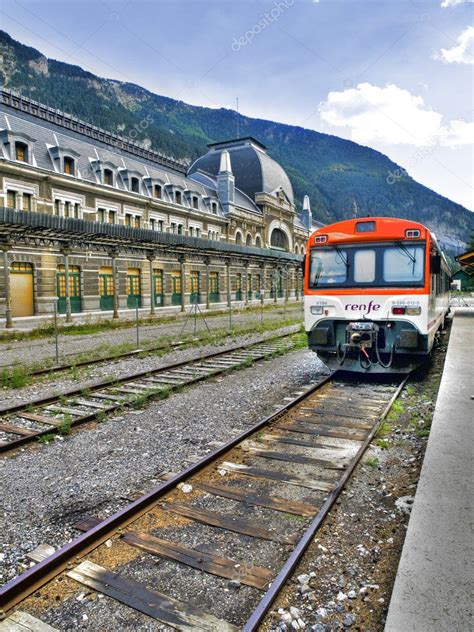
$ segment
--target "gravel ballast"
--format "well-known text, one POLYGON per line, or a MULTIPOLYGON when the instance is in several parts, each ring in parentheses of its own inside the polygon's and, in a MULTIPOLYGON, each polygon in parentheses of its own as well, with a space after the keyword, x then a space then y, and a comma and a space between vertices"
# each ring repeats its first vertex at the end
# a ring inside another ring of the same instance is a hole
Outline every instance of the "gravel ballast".
POLYGON ((2 528, 0 583, 4 583, 31 565, 24 555, 43 542, 57 548, 79 534, 72 526, 77 521, 91 514, 105 517, 129 502, 135 492, 142 492, 156 485, 160 473, 180 470, 212 450, 214 441, 227 441, 260 418, 271 413, 275 405, 282 405, 282 399, 312 381, 318 380, 328 372, 315 355, 305 350, 299 350, 223 377, 191 387, 160 402, 153 402, 144 410, 128 411, 120 417, 77 431, 50 444, 33 446, 1 462, 4 524, 2 528))

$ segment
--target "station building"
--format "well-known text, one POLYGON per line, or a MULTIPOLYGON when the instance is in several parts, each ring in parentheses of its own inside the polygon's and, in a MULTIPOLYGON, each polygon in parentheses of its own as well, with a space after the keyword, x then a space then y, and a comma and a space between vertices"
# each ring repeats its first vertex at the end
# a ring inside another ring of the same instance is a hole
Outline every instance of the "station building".
POLYGON ((60 313, 89 312, 111 312, 115 318, 124 308, 147 308, 152 314, 169 305, 184 310, 190 304, 243 302, 298 298, 301 293, 301 262, 308 234, 316 228, 306 196, 301 214, 297 214, 291 183, 283 168, 269 156, 264 145, 250 137, 209 144, 207 153, 190 166, 148 149, 137 143, 11 92, 0 92, 0 310, 9 327, 13 318, 53 313, 55 303, 60 313))

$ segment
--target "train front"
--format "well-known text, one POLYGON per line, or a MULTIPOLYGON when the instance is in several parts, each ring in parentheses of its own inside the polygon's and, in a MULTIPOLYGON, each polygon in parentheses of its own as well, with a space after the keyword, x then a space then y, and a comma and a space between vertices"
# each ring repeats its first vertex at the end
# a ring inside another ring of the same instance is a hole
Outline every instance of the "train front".
POLYGON ((319 229, 309 239, 305 263, 305 325, 309 345, 329 368, 361 372, 408 372, 421 363, 430 352, 432 341, 428 329, 430 302, 429 290, 430 264, 430 233, 422 224, 391 218, 368 218, 341 222, 319 229))

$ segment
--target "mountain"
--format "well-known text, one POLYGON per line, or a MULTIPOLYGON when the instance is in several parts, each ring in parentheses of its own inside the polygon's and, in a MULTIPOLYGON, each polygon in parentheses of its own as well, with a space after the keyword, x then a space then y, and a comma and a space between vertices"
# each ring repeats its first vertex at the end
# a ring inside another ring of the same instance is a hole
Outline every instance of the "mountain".
POLYGON ((472 229, 474 214, 464 207, 438 194, 406 175, 401 168, 382 153, 338 137, 295 126, 243 116, 232 110, 200 107, 155 94, 137 85, 98 77, 79 67, 47 58, 35 49, 13 40, 7 33, 0 31, 0 79, 4 87, 21 92, 40 102, 71 113, 96 125, 139 141, 165 154, 190 162, 205 152, 207 143, 235 137, 238 129, 241 136, 253 136, 266 145, 270 154, 285 167, 293 185, 298 206, 306 193, 310 196, 314 218, 320 221, 329 222, 353 216, 382 215, 403 217, 420 221, 436 232, 444 247, 451 252, 462 251, 472 229))

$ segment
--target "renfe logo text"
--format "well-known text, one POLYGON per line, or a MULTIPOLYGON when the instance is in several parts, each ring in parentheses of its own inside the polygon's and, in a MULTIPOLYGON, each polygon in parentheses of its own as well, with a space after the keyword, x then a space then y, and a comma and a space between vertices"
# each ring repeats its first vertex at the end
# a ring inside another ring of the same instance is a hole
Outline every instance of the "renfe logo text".
POLYGON ((345 306, 345 311, 365 311, 368 315, 372 311, 378 311, 382 305, 375 303, 371 300, 368 304, 349 304, 345 306))

